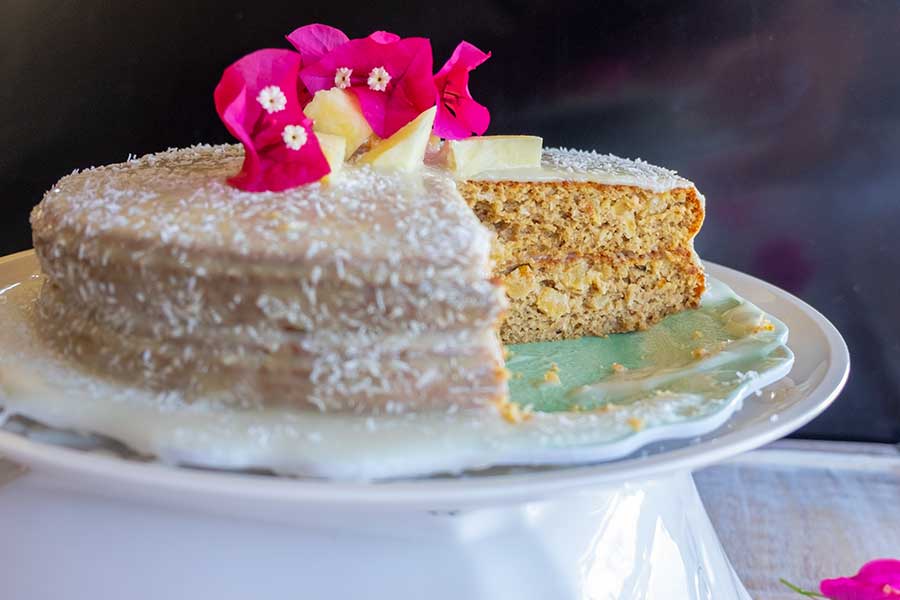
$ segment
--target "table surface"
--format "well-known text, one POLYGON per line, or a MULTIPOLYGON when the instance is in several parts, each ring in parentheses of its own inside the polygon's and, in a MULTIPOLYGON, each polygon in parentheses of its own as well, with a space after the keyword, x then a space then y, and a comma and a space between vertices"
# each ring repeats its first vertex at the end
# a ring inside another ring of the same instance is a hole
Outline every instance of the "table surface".
POLYGON ((778 580, 782 577, 806 589, 816 590, 821 579, 855 574, 861 565, 874 558, 900 558, 900 447, 891 445, 783 440, 772 445, 698 472, 695 479, 708 511, 729 557, 752 597, 767 600, 796 600, 802 597, 784 587, 778 580))
MULTIPOLYGON (((695 479, 710 516, 734 566, 753 598, 769 600, 795 600, 801 597, 778 583, 781 576, 806 589, 816 589, 821 578, 852 575, 868 560, 883 557, 900 558, 900 447, 891 445, 784 440, 696 473, 695 479)), ((16 477, 17 467, 0 459, 0 484, 16 477)))

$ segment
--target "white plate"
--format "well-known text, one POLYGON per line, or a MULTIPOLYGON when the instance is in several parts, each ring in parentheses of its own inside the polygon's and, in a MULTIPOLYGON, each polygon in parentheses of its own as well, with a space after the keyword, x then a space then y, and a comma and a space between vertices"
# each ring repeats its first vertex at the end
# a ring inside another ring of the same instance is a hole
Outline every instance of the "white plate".
MULTIPOLYGON (((791 330, 790 346, 797 358, 790 375, 793 384, 749 402, 720 429, 697 440, 653 444, 638 456, 587 467, 550 468, 480 473, 476 476, 366 484, 293 479, 181 469, 99 455, 34 442, 7 432, 0 432, 0 453, 52 478, 59 484, 81 489, 101 489, 110 494, 158 500, 196 506, 228 505, 239 511, 295 511, 300 504, 327 506, 335 508, 365 505, 388 508, 445 508, 510 502, 588 486, 612 484, 628 480, 651 478, 679 470, 692 470, 780 438, 809 421, 827 407, 845 382, 849 367, 847 349, 839 334, 823 316, 795 297, 764 282, 717 265, 708 265, 710 274, 732 287, 737 293, 785 322, 791 330)), ((18 277, 27 277, 34 265, 32 257, 23 252, 0 261, 0 285, 8 285, 18 277)))
POLYGON ((238 471, 263 470, 285 475, 368 481, 465 473, 497 467, 582 465, 623 458, 656 441, 696 438, 721 427, 750 394, 788 374, 794 359, 786 344, 788 328, 711 276, 699 309, 673 315, 647 330, 628 334, 509 346, 510 402, 504 409, 534 407, 520 422, 510 424, 496 406, 394 414, 366 415, 301 411, 288 408, 237 409, 210 397, 185 402, 176 391, 158 392, 85 373, 69 360, 59 358, 40 334, 34 308, 43 281, 37 276, 0 294, 0 371, 0 401, 7 414, 28 417, 36 424, 11 419, 5 428, 40 442, 118 454, 125 458, 152 457, 164 464, 238 471), (88 432, 107 436, 107 440, 73 433, 88 432), (117 440, 134 451, 129 453, 108 440, 117 440))

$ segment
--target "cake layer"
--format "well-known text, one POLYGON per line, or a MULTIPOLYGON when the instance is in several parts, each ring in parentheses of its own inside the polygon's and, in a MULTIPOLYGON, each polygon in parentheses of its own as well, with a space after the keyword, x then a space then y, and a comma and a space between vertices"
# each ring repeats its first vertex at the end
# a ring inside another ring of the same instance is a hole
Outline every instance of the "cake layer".
POLYGON ((242 155, 239 147, 221 146, 175 150, 70 175, 53 187, 32 214, 34 245, 47 279, 41 299, 48 336, 61 351, 97 371, 161 389, 177 390, 190 396, 214 394, 225 402, 251 406, 280 405, 354 411, 441 409, 487 403, 506 394, 501 348, 495 329, 507 301, 491 274, 490 233, 476 218, 445 173, 428 169, 405 175, 349 166, 336 178, 282 192, 245 193, 226 185, 225 178, 239 171, 242 155))
POLYGON ((190 265, 151 251, 136 259, 120 247, 101 256, 82 247, 79 254, 51 239, 40 245, 46 276, 58 285, 67 288, 79 304, 92 307, 94 319, 125 333, 153 334, 162 337, 179 337, 211 328, 244 327, 248 336, 256 329, 273 327, 305 332, 326 329, 361 329, 385 332, 451 330, 458 327, 491 328, 505 307, 502 289, 486 277, 467 281, 464 274, 445 270, 444 277, 427 279, 400 269, 392 270, 360 260, 343 264, 325 259, 315 262, 300 261, 292 265, 203 260, 201 268, 197 256, 190 265))
POLYGON ((460 191, 482 222, 490 226, 498 236, 493 256, 500 270, 520 263, 525 258, 562 258, 571 253, 615 255, 625 253, 636 255, 649 254, 660 250, 687 246, 701 227, 704 215, 702 198, 693 186, 676 188, 659 192, 634 186, 612 185, 588 181, 535 181, 472 180, 459 183, 460 191))
POLYGON ((148 155, 128 162, 85 170, 63 178, 47 193, 31 215, 35 246, 42 261, 49 255, 42 248, 51 242, 76 254, 79 259, 92 254, 103 266, 112 262, 164 264, 171 260, 195 270, 201 278, 209 263, 233 265, 235 274, 243 274, 247 269, 264 270, 274 265, 288 266, 343 265, 344 272, 362 279, 387 273, 406 281, 451 277, 471 281, 482 279, 489 268, 490 234, 460 199, 452 179, 437 170, 425 169, 415 173, 379 172, 366 167, 349 167, 331 182, 309 184, 281 192, 244 192, 227 185, 226 178, 239 170, 243 156, 240 146, 200 146, 148 155))
POLYGON ((588 335, 600 336, 614 333, 645 329, 666 316, 687 308, 697 307, 705 285, 705 274, 691 251, 667 251, 636 258, 621 257, 611 260, 606 257, 574 255, 563 260, 540 260, 527 262, 509 270, 502 278, 510 300, 510 307, 501 329, 501 338, 507 344, 575 338, 588 335))
POLYGON ((511 303, 500 333, 504 343, 519 343, 615 333, 643 329, 666 315, 698 305, 706 280, 692 243, 704 220, 705 200, 692 183, 673 172, 641 161, 588 152, 552 148, 543 151, 541 167, 490 171, 477 174, 457 184, 461 193, 478 217, 496 233, 492 250, 496 274, 504 283, 511 303))
POLYGON ((505 381, 496 335, 492 330, 462 329, 451 334, 437 333, 387 335, 326 331, 309 334, 284 331, 278 328, 254 331, 252 336, 242 327, 195 331, 190 335, 166 338, 133 332, 127 334, 95 319, 96 311, 64 296, 61 290, 51 283, 44 284, 39 301, 43 337, 90 370, 130 383, 159 390, 178 389, 179 397, 189 401, 199 397, 246 409, 277 406, 374 413, 480 406, 504 395, 497 383, 505 381))

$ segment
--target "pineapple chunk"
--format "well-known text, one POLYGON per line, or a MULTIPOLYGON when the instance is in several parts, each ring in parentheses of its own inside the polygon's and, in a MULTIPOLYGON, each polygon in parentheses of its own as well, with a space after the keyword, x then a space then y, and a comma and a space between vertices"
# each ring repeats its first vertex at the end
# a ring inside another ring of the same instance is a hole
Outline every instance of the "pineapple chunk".
POLYGON ((436 113, 436 107, 432 107, 421 114, 388 138, 378 142, 367 152, 359 158, 359 163, 370 164, 375 167, 410 171, 422 166, 432 129, 436 113))
POLYGON ((538 286, 538 282, 535 276, 532 268, 528 265, 521 265, 503 278, 503 283, 506 289, 507 295, 512 299, 519 299, 528 296, 538 286))
POLYGON ((542 138, 534 136, 514 135, 502 135, 500 136, 479 136, 450 141, 450 166, 458 177, 467 177, 484 171, 541 167, 542 138))
POLYGON ((320 132, 314 132, 319 143, 321 149, 331 170, 330 174, 325 179, 327 180, 329 176, 337 174, 341 169, 343 165, 345 157, 346 138, 336 135, 328 134, 320 132))
POLYGON ((543 287, 541 290, 537 299, 537 308, 554 320, 570 312, 569 296, 550 287, 543 287))
POLYGON ((313 130, 319 132, 340 136, 346 139, 345 158, 349 158, 357 148, 370 138, 373 132, 361 111, 358 100, 351 92, 338 88, 318 91, 304 109, 304 113, 314 121, 313 130))

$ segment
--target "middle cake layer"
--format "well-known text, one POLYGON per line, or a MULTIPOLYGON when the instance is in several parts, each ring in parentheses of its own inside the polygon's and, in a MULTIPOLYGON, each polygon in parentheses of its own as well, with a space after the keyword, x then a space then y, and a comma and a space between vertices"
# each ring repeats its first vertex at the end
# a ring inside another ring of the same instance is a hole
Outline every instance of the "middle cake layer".
POLYGON ((582 336, 601 335, 645 329, 668 315, 684 309, 697 307, 705 285, 704 273, 690 252, 665 251, 635 258, 621 257, 617 259, 575 255, 560 260, 542 259, 522 264, 501 276, 510 301, 510 307, 501 329, 501 337, 505 343, 519 343, 576 338, 582 336))

